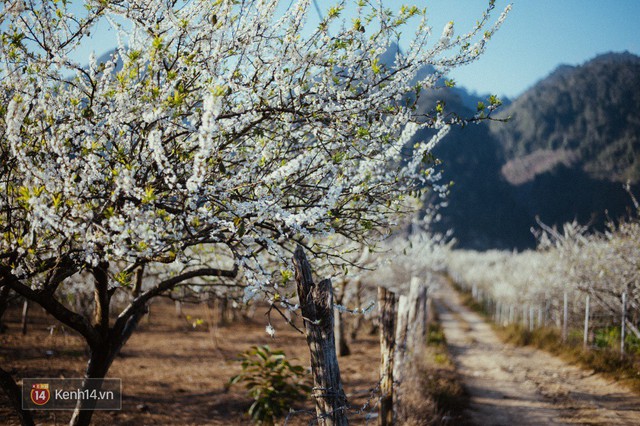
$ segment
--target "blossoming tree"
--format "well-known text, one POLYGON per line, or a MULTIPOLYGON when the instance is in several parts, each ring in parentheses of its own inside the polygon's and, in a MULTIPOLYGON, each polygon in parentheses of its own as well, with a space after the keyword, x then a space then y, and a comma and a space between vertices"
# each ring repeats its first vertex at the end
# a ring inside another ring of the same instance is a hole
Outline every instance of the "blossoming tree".
MULTIPOLYGON (((305 26, 310 1, 299 0, 285 10, 277 1, 194 0, 190 1, 86 1, 81 12, 67 1, 6 1, 1 11, 0 82, 0 175, 0 283, 39 305, 85 338, 91 351, 86 377, 103 377, 152 298, 193 279, 231 279, 242 274, 247 299, 262 295, 286 302, 288 294, 280 294, 260 253, 288 264, 294 242, 303 244, 318 259, 339 259, 339 249, 314 244, 314 238, 337 233, 356 242, 374 238, 409 207, 402 201, 407 194, 436 180, 427 160, 432 147, 459 118, 447 115, 438 104, 428 116, 415 116, 411 101, 418 91, 433 88, 448 70, 477 58, 504 16, 489 26, 489 15, 494 2, 470 33, 456 36, 451 22, 433 42, 423 9, 403 6, 395 13, 372 1, 342 2, 329 10, 316 28, 305 26), (107 60, 78 63, 70 59, 99 23, 108 22, 118 34, 118 46, 107 60), (92 317, 73 311, 60 297, 81 275, 92 278, 79 283, 95 295, 92 317), (397 53, 392 67, 378 62, 410 18, 420 21, 408 51, 397 53), (401 157, 401 149, 422 126, 440 130, 434 139, 417 143, 410 158, 401 157), (198 246, 232 259, 231 264, 192 261, 188 253, 198 246), (121 312, 113 312, 111 301, 115 294, 124 294, 128 304, 121 312), (344 8, 353 6, 353 19, 349 24, 340 17, 344 8), (419 74, 426 64, 436 67, 434 74, 419 74)), ((88 424, 92 411, 76 411, 72 424, 88 424)))

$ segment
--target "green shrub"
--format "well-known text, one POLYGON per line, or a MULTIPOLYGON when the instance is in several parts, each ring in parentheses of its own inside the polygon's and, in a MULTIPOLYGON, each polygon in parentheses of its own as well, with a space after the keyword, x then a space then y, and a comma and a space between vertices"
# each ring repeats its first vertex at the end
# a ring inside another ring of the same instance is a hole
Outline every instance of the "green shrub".
MULTIPOLYGON (((620 346, 621 334, 620 327, 609 327, 607 328, 597 329, 594 333, 594 345, 600 348, 618 349, 620 346)), ((640 339, 630 333, 625 336, 625 349, 630 354, 640 354, 640 339)))
POLYGON ((254 402, 247 412, 255 423, 261 425, 273 425, 276 419, 287 413, 294 403, 305 399, 310 392, 309 377, 302 366, 294 365, 287 360, 283 351, 277 350, 273 352, 268 345, 255 346, 241 354, 238 360, 242 367, 242 372, 230 379, 229 384, 243 383, 254 402))

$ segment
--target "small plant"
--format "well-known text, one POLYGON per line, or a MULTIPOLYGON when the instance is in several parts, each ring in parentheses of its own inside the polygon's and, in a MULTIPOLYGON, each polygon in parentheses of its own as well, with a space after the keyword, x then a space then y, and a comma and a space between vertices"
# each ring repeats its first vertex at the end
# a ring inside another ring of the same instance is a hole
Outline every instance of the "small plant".
POLYGON ((275 419, 286 413, 295 402, 305 399, 311 389, 307 374, 302 366, 290 364, 282 350, 272 351, 268 345, 255 346, 241 354, 239 360, 243 371, 230 379, 229 384, 244 383, 249 395, 255 400, 247 412, 256 424, 263 425, 274 425, 275 419))

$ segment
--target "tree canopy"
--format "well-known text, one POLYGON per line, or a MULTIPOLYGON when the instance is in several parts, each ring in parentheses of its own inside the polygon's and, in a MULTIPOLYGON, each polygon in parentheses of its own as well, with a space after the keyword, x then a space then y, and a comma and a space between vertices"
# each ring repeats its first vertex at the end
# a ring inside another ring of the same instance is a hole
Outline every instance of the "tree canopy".
POLYGON ((151 298, 193 279, 243 276, 247 298, 266 293, 282 301, 269 259, 288 264, 293 245, 302 242, 319 259, 340 259, 340 248, 321 243, 323 237, 338 234, 352 241, 375 240, 396 223, 399 214, 410 210, 409 194, 429 184, 439 191, 429 151, 459 118, 447 115, 439 103, 429 113, 417 114, 413 108, 420 91, 433 89, 448 70, 476 59, 505 16, 489 23, 493 1, 471 32, 456 36, 452 21, 434 39, 424 10, 404 5, 394 12, 372 1, 342 2, 328 10, 318 27, 307 29, 308 0, 295 1, 288 8, 276 1, 86 1, 81 12, 67 0, 41 1, 17 0, 5 3, 0 13, 0 98, 0 228, 1 284, 36 302, 85 337, 93 352, 87 376, 103 376, 151 298), (118 45, 105 61, 90 57, 87 64, 70 59, 100 23, 107 22, 118 35, 118 45), (81 285, 95 294, 93 319, 72 311, 59 296, 78 277, 81 285), (379 61, 411 19, 420 21, 408 51, 398 51, 391 67, 379 61), (439 130, 433 139, 417 143, 406 158, 401 149, 419 129, 427 127, 439 130), (110 298, 119 293, 127 295, 127 305, 110 324, 110 298), (210 257, 193 256, 204 248, 233 262, 219 262, 210 257), (342 18, 345 8, 353 8, 351 21, 342 18), (424 73, 425 65, 434 67, 433 73, 424 73))

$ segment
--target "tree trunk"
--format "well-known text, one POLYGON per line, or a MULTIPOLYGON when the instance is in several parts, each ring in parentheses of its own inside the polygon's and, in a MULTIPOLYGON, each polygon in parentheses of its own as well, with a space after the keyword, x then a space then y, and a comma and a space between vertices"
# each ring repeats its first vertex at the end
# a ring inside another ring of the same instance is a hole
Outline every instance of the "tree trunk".
MULTIPOLYGON (((347 343, 344 322, 343 313, 338 310, 334 310, 334 329, 336 344, 336 348, 338 356, 346 356, 350 355, 350 349, 347 343)), ((335 296, 338 304, 342 305, 345 293, 346 282, 343 282, 340 288, 339 294, 335 296)))
MULTIPOLYGON (((90 357, 86 371, 85 378, 94 379, 104 379, 115 358, 130 337, 142 318, 146 312, 146 308, 142 307, 135 312, 128 320, 122 329, 115 335, 113 334, 114 330, 112 328, 109 338, 90 350, 90 357)), ((84 401, 79 401, 73 414, 69 426, 85 426, 89 425, 94 411, 95 401, 90 402, 84 401)), ((84 382, 83 389, 87 389, 87 382, 84 382)))
MULTIPOLYGON (((117 325, 113 328, 109 329, 103 335, 103 339, 91 347, 90 352, 90 357, 86 371, 85 378, 94 379, 104 379, 113 361, 122 348, 126 343, 136 328, 142 318, 148 311, 148 305, 144 305, 135 309, 131 315, 121 326, 117 325)), ((88 401, 84 400, 78 402, 69 424, 71 426, 88 426, 94 413, 95 401, 88 401)), ((140 268, 137 273, 136 284, 134 288, 134 296, 139 295, 142 281, 143 268, 140 268)), ((83 388, 87 388, 88 383, 84 382, 83 388)), ((105 309, 104 305, 101 310, 105 309)))
POLYGON ((7 285, 0 285, 0 333, 4 332, 6 328, 3 323, 2 319, 7 308, 9 303, 9 299, 10 287, 7 285))
MULTIPOLYGON (((115 356, 110 349, 108 343, 95 348, 90 349, 90 357, 85 376, 86 379, 103 379, 105 376, 115 356)), ((77 404, 69 424, 71 426, 88 426, 94 412, 96 401, 84 399, 85 400, 79 400, 77 404)), ((83 390, 88 389, 88 381, 83 382, 83 390)))
POLYGON ((346 338, 343 315, 340 311, 334 310, 334 319, 335 323, 334 327, 336 344, 336 348, 338 356, 346 356, 350 355, 350 349, 347 343, 346 338))
POLYGON ((108 275, 109 264, 106 262, 100 262, 92 271, 94 279, 94 321, 95 327, 100 334, 106 337, 109 330, 109 321, 110 295, 108 289, 109 280, 108 275))
POLYGON ((310 350, 312 373, 314 377, 314 389, 313 393, 316 401, 316 411, 319 426, 339 426, 348 425, 347 414, 347 400, 342 385, 336 351, 334 333, 333 296, 331 282, 328 278, 316 284, 313 281, 311 267, 301 246, 297 246, 293 259, 296 272, 297 291, 304 320, 306 339, 310 350))
POLYGON ((216 300, 217 310, 217 314, 218 318, 217 321, 219 326, 223 326, 227 325, 230 321, 229 320, 230 315, 229 314, 229 305, 227 297, 218 297, 216 300))
POLYGON ((20 387, 16 383, 10 374, 1 368, 0 369, 0 385, 8 397, 10 402, 19 418, 22 426, 33 426, 34 423, 31 411, 22 409, 22 396, 20 387))
POLYGON ((27 334, 28 319, 29 305, 29 300, 25 299, 23 303, 22 317, 21 330, 23 335, 27 334))
MULTIPOLYGON (((353 320, 350 335, 351 341, 356 339, 361 327, 364 315, 356 315, 353 320)), ((361 291, 362 285, 360 280, 356 280, 355 303, 355 309, 361 309, 361 291)))
POLYGON ((393 374, 395 342, 395 316, 396 298, 395 294, 382 287, 378 287, 378 298, 380 329, 381 362, 380 367, 380 400, 378 422, 379 426, 388 426, 393 425, 393 374))

